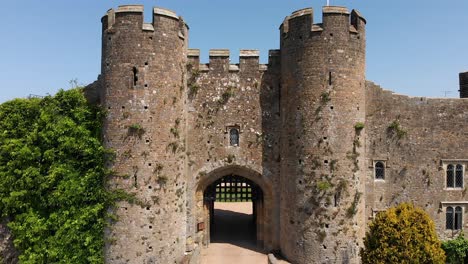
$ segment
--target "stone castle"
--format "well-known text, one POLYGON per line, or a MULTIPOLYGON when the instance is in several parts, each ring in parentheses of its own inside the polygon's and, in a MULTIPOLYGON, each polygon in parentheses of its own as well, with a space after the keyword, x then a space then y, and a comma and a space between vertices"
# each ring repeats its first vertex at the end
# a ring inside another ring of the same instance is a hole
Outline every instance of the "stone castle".
MULTIPOLYGON (((144 23, 142 5, 126 5, 110 11, 102 18, 102 71, 97 81, 87 88, 87 98, 108 110, 103 136, 106 146, 116 151, 116 158, 110 166, 117 173, 111 180, 111 188, 122 188, 136 195, 138 202, 134 204, 123 202, 115 209, 119 218, 107 232, 106 258, 108 263, 199 263, 201 253, 210 242, 210 226, 214 202, 221 189, 232 195, 239 195, 239 187, 248 186, 251 193, 241 194, 253 201, 258 245, 266 251, 278 251, 292 263, 359 263, 359 250, 368 224, 378 212, 401 202, 410 201, 426 210, 435 222, 439 236, 444 239, 451 238, 468 225, 468 196, 466 192, 468 157, 468 99, 432 99, 394 94, 365 79, 366 19, 357 11, 335 6, 323 7, 323 23, 314 23, 312 8, 295 11, 280 25, 280 50, 270 50, 267 66, 259 63, 259 52, 255 50, 240 50, 239 64, 230 64, 229 50, 210 50, 208 64, 200 63, 199 50, 188 48, 189 28, 183 19, 170 10, 153 8, 153 23, 144 23)), ((460 75, 460 98, 468 98, 468 72, 460 75)))

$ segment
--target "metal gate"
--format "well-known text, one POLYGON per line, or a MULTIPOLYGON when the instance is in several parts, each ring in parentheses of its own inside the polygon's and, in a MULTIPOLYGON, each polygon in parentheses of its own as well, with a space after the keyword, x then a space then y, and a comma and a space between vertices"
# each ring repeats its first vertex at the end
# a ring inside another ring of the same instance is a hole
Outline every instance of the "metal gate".
POLYGON ((257 200, 262 199, 262 192, 260 187, 252 181, 240 176, 234 175, 228 175, 221 178, 208 186, 204 193, 204 199, 209 201, 224 202, 248 202, 257 200))

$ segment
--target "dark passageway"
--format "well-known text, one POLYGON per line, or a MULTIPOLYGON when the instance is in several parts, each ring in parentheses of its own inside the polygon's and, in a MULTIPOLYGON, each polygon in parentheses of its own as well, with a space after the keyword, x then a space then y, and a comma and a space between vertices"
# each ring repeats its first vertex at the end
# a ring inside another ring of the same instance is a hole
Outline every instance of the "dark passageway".
POLYGON ((224 203, 216 202, 215 206, 211 236, 211 243, 229 243, 243 247, 254 249, 256 248, 256 228, 253 214, 252 203, 248 202, 224 203))
POLYGON ((261 238, 264 236, 258 232, 259 221, 263 221, 263 193, 257 184, 245 178, 235 175, 227 175, 210 184, 204 191, 204 201, 205 207, 209 216, 209 237, 208 248, 203 252, 202 259, 202 264, 223 263, 266 263, 266 255, 264 255, 261 238))
POLYGON ((226 264, 252 264, 267 263, 267 258, 263 251, 258 247, 255 234, 255 226, 253 214, 252 202, 216 202, 214 205, 214 220, 215 222, 212 226, 211 242, 208 248, 203 251, 201 264, 217 264, 221 263, 226 264))

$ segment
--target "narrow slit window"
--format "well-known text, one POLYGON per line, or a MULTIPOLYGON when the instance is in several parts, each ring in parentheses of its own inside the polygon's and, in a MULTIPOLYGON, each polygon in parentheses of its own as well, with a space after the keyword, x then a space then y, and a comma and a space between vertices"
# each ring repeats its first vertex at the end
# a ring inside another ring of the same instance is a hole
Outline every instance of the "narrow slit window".
POLYGON ((446 229, 448 230, 452 230, 454 225, 453 220, 454 216, 454 212, 453 207, 447 207, 446 210, 446 229))
POLYGON ((459 164, 457 166, 456 164, 455 179, 455 187, 459 188, 463 188, 463 166, 459 164))
POLYGON ((459 206, 458 205, 455 209, 454 225, 454 229, 457 230, 461 230, 462 228, 462 208, 459 206))
POLYGON ((455 174, 454 167, 452 164, 450 164, 447 166, 446 177, 446 187, 449 188, 453 188, 455 187, 454 174, 455 174))
POLYGON ((383 162, 379 161, 375 163, 375 179, 380 180, 384 180, 385 178, 385 166, 383 162))
POLYGON ((332 73, 330 70, 328 78, 328 84, 331 85, 332 85, 332 73))
POLYGON ((133 86, 136 86, 138 82, 138 69, 135 67, 134 66, 132 71, 133 75, 133 86))
POLYGON ((230 146, 239 146, 239 130, 236 128, 231 128, 229 132, 230 140, 230 146))

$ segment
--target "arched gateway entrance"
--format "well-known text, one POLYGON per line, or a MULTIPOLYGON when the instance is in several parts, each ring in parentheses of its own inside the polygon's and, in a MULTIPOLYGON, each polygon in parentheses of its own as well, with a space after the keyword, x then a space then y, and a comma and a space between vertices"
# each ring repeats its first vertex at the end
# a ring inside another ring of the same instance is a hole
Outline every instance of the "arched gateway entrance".
POLYGON ((251 245, 256 243, 259 247, 263 247, 263 241, 256 238, 262 236, 261 232, 257 234, 257 227, 263 220, 262 213, 263 201, 263 194, 261 188, 252 181, 237 175, 230 174, 217 180, 206 188, 204 192, 204 201, 209 210, 210 222, 210 241, 215 242, 229 242, 227 243, 239 242, 245 245, 251 245))
MULTIPOLYGON (((202 241, 205 248, 212 242, 211 239, 218 237, 212 232, 218 232, 221 225, 226 224, 223 220, 219 218, 220 214, 227 213, 222 210, 215 210, 215 203, 238 202, 251 203, 253 213, 251 218, 252 224, 248 235, 255 240, 258 249, 267 251, 275 248, 273 243, 274 237, 272 226, 273 214, 273 207, 272 190, 270 182, 264 178, 260 173, 248 168, 233 165, 216 169, 209 173, 204 177, 200 179, 197 191, 197 231, 202 233, 202 241)), ((236 221, 235 216, 229 221, 236 221)))

